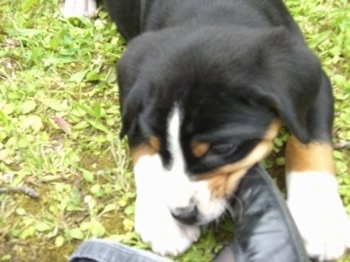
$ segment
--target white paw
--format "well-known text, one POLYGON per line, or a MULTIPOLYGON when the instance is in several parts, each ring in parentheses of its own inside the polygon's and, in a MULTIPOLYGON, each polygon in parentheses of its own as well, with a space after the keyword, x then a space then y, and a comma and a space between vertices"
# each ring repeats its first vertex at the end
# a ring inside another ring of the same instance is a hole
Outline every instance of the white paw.
POLYGON ((172 216, 167 206, 161 204, 158 197, 158 202, 145 202, 144 199, 136 199, 135 218, 135 230, 140 236, 145 243, 149 244, 153 251, 163 256, 167 255, 174 256, 178 255, 186 251, 190 247, 193 242, 197 241, 200 235, 200 228, 197 226, 189 226, 178 223, 172 216))
POLYGON ((64 17, 88 17, 90 18, 95 16, 97 11, 96 12, 97 8, 96 0, 65 0, 64 4, 60 8, 62 13, 64 17))
POLYGON ((288 200, 287 202, 293 217, 304 240, 306 249, 310 257, 315 258, 321 261, 332 260, 339 258, 345 253, 346 249, 350 248, 350 219, 347 214, 337 191, 337 183, 335 177, 328 173, 324 172, 316 172, 311 171, 307 172, 293 172, 288 175, 288 200))
POLYGON ((175 256, 182 253, 188 249, 193 242, 197 241, 200 235, 200 228, 196 226, 181 225, 173 218, 166 202, 167 191, 165 185, 166 183, 162 164, 159 155, 153 155, 151 156, 144 156, 140 158, 134 166, 134 171, 137 194, 135 209, 135 230, 140 236, 143 241, 150 245, 154 252, 164 256, 165 255, 175 256))

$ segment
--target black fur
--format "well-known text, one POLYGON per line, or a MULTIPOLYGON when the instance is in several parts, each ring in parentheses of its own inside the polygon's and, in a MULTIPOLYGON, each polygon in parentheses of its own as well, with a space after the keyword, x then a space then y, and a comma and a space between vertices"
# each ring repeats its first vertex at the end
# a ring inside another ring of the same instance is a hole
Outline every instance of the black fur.
POLYGON ((123 123, 122 134, 127 134, 131 148, 145 142, 151 136, 157 136, 161 142, 161 153, 165 165, 171 164, 171 157, 167 150, 166 125, 169 114, 176 103, 183 111, 183 120, 181 128, 181 141, 187 164, 187 168, 190 173, 199 173, 211 170, 221 165, 236 161, 245 156, 262 138, 270 122, 278 116, 293 134, 303 143, 318 140, 330 142, 333 117, 333 101, 328 79, 322 70, 319 61, 307 46, 298 27, 281 0, 149 0, 137 1, 127 0, 119 1, 107 0, 107 6, 112 17, 129 43, 127 50, 118 64, 118 82, 120 89, 123 123), (232 145, 231 150, 224 153, 211 150, 202 158, 196 159, 190 152, 190 146, 193 141, 207 141, 214 145, 232 145))

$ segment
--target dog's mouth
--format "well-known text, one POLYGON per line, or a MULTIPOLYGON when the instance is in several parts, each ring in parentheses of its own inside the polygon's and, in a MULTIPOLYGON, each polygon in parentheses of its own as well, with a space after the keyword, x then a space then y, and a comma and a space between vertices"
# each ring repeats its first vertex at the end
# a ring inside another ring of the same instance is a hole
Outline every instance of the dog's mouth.
POLYGON ((197 204, 191 204, 185 207, 170 208, 169 210, 172 216, 179 222, 183 224, 201 226, 206 225, 218 219, 225 212, 227 204, 226 200, 216 199, 205 203, 201 202, 197 204))
POLYGON ((200 219, 200 215, 198 209, 196 205, 190 205, 190 206, 182 208, 177 208, 170 210, 171 214, 175 219, 181 223, 189 225, 197 225, 200 219))

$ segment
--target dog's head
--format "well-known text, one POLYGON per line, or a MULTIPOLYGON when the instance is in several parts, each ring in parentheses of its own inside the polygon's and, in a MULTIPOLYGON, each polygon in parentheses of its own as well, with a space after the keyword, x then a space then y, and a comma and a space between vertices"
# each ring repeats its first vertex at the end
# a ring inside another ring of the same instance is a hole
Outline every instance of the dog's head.
MULTIPOLYGON (((119 82, 122 94, 123 134, 127 134, 133 153, 135 165, 146 155, 155 157, 162 167, 157 181, 153 181, 155 189, 162 188, 160 198, 164 199, 174 217, 186 223, 203 224, 215 219, 223 213, 241 178, 250 168, 264 158, 271 150, 282 121, 301 142, 309 141, 307 114, 317 94, 320 82, 321 69, 318 61, 303 43, 299 42, 283 29, 249 30, 244 29, 234 31, 230 28, 205 28, 181 38, 173 32, 160 38, 153 42, 153 47, 147 43, 159 33, 150 33, 137 39, 131 45, 119 65, 119 82)), ((148 172, 159 169, 153 166, 148 172)))

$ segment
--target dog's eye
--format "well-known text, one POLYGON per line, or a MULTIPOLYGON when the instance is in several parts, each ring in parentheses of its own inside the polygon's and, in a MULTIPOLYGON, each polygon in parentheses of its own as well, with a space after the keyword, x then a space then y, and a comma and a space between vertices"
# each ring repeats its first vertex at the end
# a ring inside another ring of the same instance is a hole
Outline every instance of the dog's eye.
POLYGON ((233 144, 215 144, 217 145, 212 145, 212 147, 210 149, 212 153, 219 154, 225 154, 233 152, 237 147, 237 145, 233 144))

